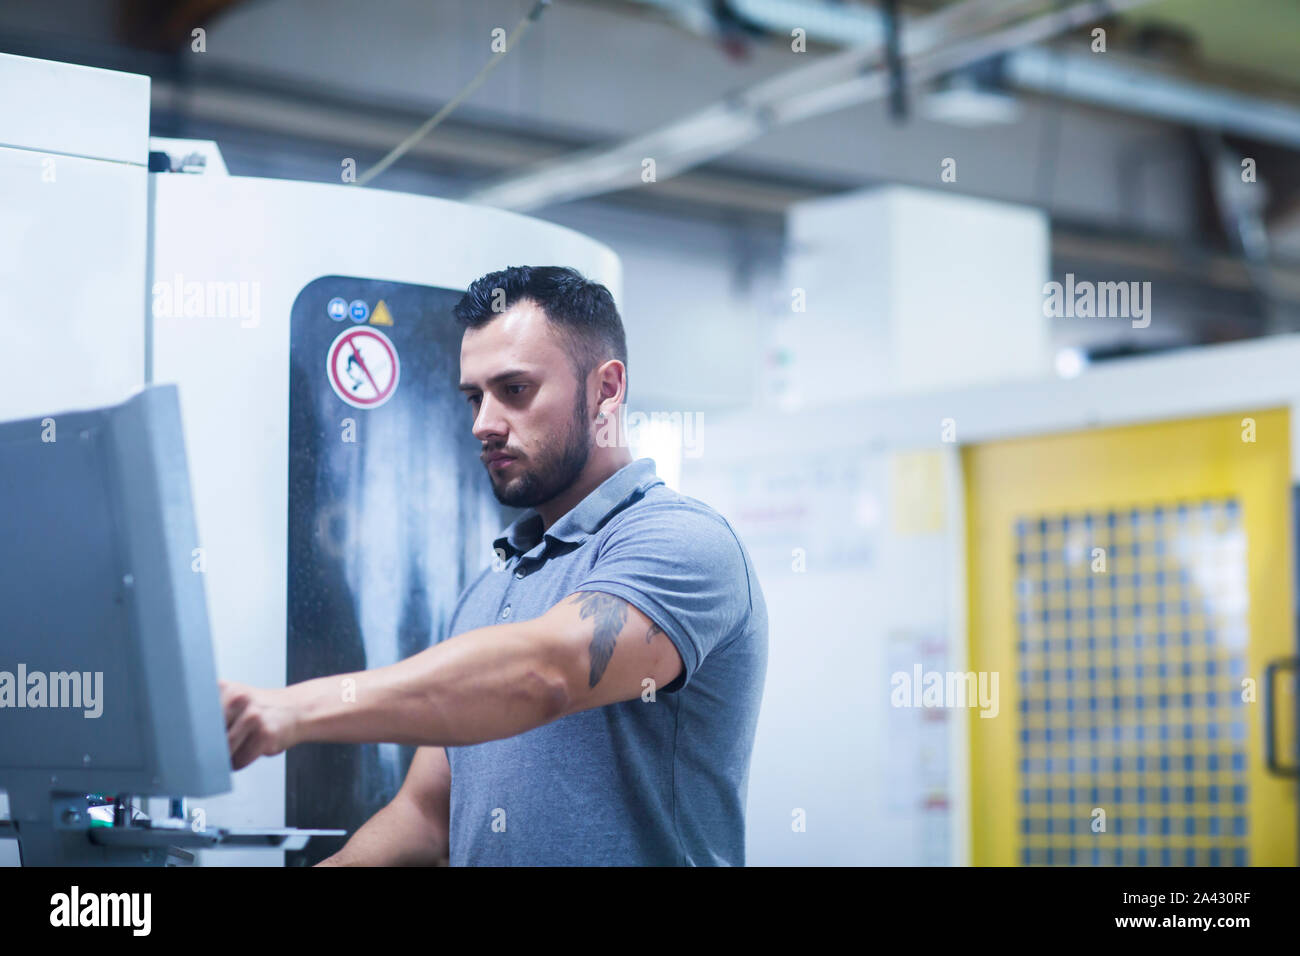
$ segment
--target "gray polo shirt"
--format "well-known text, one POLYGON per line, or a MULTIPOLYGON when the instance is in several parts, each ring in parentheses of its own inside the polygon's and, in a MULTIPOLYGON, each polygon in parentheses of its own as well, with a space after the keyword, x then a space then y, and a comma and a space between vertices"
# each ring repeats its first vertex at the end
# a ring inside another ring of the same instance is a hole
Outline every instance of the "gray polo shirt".
POLYGON ((536 618, 575 591, 599 591, 625 599, 658 625, 674 643, 684 663, 683 675, 657 691, 653 701, 637 699, 580 712, 507 739, 446 748, 451 769, 450 865, 743 865, 745 811, 750 760, 767 662, 767 611, 750 557, 727 521, 706 504, 670 490, 656 474, 653 459, 641 458, 618 470, 542 535, 539 514, 527 511, 493 543, 498 559, 460 595, 445 637, 500 623, 536 618))

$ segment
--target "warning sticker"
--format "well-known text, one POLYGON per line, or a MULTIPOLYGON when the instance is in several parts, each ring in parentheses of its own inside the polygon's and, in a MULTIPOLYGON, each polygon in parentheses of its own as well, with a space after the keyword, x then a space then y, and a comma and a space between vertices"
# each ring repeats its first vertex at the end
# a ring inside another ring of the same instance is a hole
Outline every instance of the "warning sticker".
POLYGON ((375 408, 384 404, 395 393, 400 371, 397 351, 391 342, 381 331, 368 327, 359 327, 346 330, 337 336, 330 347, 327 358, 327 372, 332 389, 346 403, 359 408, 375 408))

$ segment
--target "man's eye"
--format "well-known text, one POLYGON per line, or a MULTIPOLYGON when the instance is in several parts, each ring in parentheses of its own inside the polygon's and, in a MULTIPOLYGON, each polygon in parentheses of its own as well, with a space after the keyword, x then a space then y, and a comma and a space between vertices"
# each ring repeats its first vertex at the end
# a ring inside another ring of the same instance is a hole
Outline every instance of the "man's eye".
POLYGON ((467 403, 472 404, 478 400, 479 396, 475 395, 471 395, 466 398, 467 403))
MULTIPOLYGON (((517 389, 522 390, 527 388, 527 384, 512 384, 506 387, 509 389, 517 389)), ((512 391, 511 394, 520 394, 520 392, 516 392, 512 391)))

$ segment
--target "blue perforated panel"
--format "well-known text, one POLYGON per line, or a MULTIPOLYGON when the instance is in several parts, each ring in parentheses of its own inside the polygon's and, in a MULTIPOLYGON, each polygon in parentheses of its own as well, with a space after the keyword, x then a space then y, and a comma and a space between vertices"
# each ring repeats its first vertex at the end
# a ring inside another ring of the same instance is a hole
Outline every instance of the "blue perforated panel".
POLYGON ((1241 680, 1246 676, 1247 610, 1246 542, 1237 500, 1211 500, 1160 507, 1024 517, 1016 523, 1021 863, 1055 865, 1248 865, 1246 723, 1241 680), (1104 812, 1105 831, 1094 832, 1099 810, 1104 812))

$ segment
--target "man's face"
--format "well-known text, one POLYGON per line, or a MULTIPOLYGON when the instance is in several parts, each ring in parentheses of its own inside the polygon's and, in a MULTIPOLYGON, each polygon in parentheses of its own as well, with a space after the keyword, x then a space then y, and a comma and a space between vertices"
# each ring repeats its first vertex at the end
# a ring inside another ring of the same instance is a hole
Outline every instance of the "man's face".
POLYGON ((542 309, 530 300, 522 300, 482 327, 466 330, 462 341, 460 388, 473 412, 472 434, 482 442, 482 456, 498 501, 510 507, 536 507, 566 490, 578 477, 587 463, 593 441, 588 422, 584 384, 576 381, 569 355, 557 340, 542 309))

